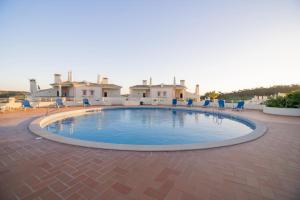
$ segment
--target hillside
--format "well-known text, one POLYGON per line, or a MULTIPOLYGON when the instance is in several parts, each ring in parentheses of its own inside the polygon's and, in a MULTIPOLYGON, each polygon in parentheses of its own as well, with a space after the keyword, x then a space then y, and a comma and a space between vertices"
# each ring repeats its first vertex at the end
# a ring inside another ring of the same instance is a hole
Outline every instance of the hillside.
POLYGON ((2 91, 4 90, 0 91, 0 98, 16 97, 18 99, 24 99, 25 96, 29 94, 29 92, 23 91, 2 91))
POLYGON ((300 90, 300 85, 294 84, 292 85, 278 85, 267 88, 263 87, 255 88, 251 89, 247 89, 236 91, 235 91, 228 93, 221 93, 219 97, 220 98, 227 100, 243 99, 245 100, 253 98, 255 96, 266 96, 275 95, 279 93, 291 93, 289 92, 300 90))

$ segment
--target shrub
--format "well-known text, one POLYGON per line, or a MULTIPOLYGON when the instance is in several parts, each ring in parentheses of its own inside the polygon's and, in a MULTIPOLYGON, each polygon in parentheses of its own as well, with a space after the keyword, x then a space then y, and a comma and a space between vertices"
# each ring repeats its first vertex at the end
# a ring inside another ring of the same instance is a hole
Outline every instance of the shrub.
POLYGON ((300 91, 296 91, 296 92, 291 93, 287 95, 287 107, 294 108, 300 108, 300 91))
POLYGON ((279 96, 275 98, 272 98, 266 101, 266 106, 270 107, 287 108, 300 108, 300 91, 295 91, 297 92, 293 92, 284 97, 279 96))

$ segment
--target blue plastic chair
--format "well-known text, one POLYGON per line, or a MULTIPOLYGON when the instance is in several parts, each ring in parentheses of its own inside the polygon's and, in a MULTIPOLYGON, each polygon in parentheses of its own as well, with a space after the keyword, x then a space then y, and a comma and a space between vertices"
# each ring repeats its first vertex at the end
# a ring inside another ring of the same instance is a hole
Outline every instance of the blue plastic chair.
POLYGON ((83 101, 83 106, 90 106, 92 104, 90 104, 88 99, 86 98, 84 98, 83 101))
POLYGON ((243 101, 239 101, 236 107, 233 108, 233 110, 243 110, 244 108, 244 106, 245 102, 243 101))
POLYGON ((204 104, 201 106, 205 107, 208 107, 210 104, 210 100, 205 100, 204 104))
POLYGON ((172 105, 175 106, 177 105, 177 99, 173 99, 172 101, 172 105))
POLYGON ((188 106, 192 106, 193 102, 193 100, 191 99, 189 99, 187 105, 188 106))
POLYGON ((22 102, 22 106, 24 109, 28 108, 32 108, 32 106, 30 104, 29 100, 23 100, 22 102))
POLYGON ((221 99, 218 100, 219 109, 225 109, 225 100, 221 99))
POLYGON ((61 98, 57 98, 56 101, 56 105, 58 109, 60 106, 64 106, 63 101, 61 98))

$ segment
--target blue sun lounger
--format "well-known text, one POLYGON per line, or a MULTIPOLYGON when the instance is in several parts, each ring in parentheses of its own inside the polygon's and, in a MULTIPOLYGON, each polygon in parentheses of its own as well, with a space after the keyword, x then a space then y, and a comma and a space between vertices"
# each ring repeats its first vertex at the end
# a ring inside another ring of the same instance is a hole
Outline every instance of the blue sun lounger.
POLYGON ((83 101, 83 106, 91 106, 91 105, 88 99, 86 98, 84 98, 83 101))
POLYGON ((210 104, 210 100, 205 100, 204 105, 203 103, 202 107, 208 107, 210 104))
POLYGON ((177 105, 177 99, 173 99, 172 101, 172 105, 175 106, 177 105))
POLYGON ((221 99, 219 99, 218 102, 219 109, 225 109, 225 100, 221 99))
POLYGON ((23 107, 26 111, 27 108, 32 108, 32 106, 30 104, 29 100, 23 100, 22 103, 22 109, 23 107))
POLYGON ((233 110, 235 110, 240 111, 244 109, 244 106, 245 102, 243 101, 239 101, 236 107, 233 108, 233 110))
POLYGON ((193 102, 193 100, 191 99, 189 99, 187 105, 188 106, 192 106, 193 102))
POLYGON ((57 108, 64 106, 63 101, 61 98, 57 98, 56 100, 56 104, 57 108))

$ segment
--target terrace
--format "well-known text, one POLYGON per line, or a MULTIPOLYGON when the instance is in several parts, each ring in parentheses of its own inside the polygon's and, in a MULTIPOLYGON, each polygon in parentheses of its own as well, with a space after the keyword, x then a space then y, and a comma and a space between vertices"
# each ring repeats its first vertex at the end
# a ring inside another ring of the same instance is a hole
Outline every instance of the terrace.
POLYGON ((184 1, 180 0, 164 1, 137 0, 108 1, 100 0, 78 1, 63 0, 57 1, 38 1, 34 0, 14 1, 0 0, 0 180, 0 200, 211 200, 300 200, 300 58, 300 19, 299 0, 229 1, 220 0, 210 1, 184 1))
MULTIPOLYGON (((264 123, 268 128, 267 134, 257 140, 233 146, 201 150, 166 152, 137 152, 96 149, 67 145, 39 138, 30 132, 27 128, 31 121, 37 117, 45 115, 47 108, 39 108, 26 111, 13 111, 0 114, 0 175, 0 199, 153 199, 185 199, 189 200, 196 199, 299 199, 300 193, 300 131, 300 117, 292 117, 268 115, 258 110, 246 110, 235 114, 264 123)), ((57 112, 80 109, 79 107, 70 107, 51 111, 57 112)), ((233 113, 228 108, 225 113, 233 113)))

